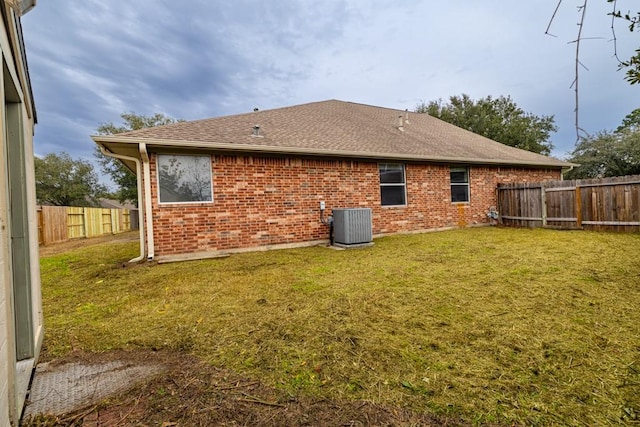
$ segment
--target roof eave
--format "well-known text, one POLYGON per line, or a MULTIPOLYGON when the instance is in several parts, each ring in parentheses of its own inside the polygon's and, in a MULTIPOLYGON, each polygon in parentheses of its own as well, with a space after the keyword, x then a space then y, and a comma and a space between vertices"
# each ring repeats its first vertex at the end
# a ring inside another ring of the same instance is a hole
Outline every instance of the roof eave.
POLYGON ((98 144, 108 143, 133 144, 145 143, 148 148, 156 147, 171 148, 185 148, 248 153, 283 154, 289 154, 311 156, 318 156, 341 157, 378 160, 382 159, 391 160, 418 161, 425 161, 441 163, 472 164, 500 165, 509 166, 529 166, 546 167, 556 169, 567 168, 579 165, 561 161, 553 162, 543 162, 516 160, 468 158, 417 155, 393 153, 352 151, 346 150, 323 150, 294 147, 286 147, 225 143, 217 143, 193 141, 127 137, 114 135, 94 135, 90 137, 98 144))

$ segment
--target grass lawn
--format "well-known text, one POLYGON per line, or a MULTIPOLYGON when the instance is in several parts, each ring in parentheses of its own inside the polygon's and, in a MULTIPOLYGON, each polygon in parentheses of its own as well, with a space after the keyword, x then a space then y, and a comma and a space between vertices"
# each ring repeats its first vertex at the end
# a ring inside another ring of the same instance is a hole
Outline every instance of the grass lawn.
POLYGON ((371 248, 337 251, 321 247, 233 255, 229 258, 158 265, 149 263, 132 266, 125 262, 137 254, 137 242, 104 243, 41 258, 46 332, 43 359, 67 356, 74 350, 101 352, 114 349, 161 349, 188 353, 294 395, 322 399, 356 399, 445 416, 460 417, 470 423, 596 425, 640 422, 640 235, 520 229, 480 228, 377 239, 371 248))

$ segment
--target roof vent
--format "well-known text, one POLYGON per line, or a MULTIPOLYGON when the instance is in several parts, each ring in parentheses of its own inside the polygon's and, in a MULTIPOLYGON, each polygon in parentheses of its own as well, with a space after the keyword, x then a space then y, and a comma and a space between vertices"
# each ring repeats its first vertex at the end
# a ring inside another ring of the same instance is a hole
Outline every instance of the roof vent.
POLYGON ((409 118, 409 113, 408 109, 405 109, 405 123, 408 124, 410 123, 409 118))
POLYGON ((252 136, 256 137, 260 137, 260 126, 257 124, 253 126, 253 132, 252 136))
POLYGON ((398 128, 400 131, 404 131, 403 122, 403 117, 404 116, 400 115, 398 117, 398 128))
POLYGON ((256 106, 253 110, 254 112, 258 112, 259 110, 258 106, 257 108, 256 106))

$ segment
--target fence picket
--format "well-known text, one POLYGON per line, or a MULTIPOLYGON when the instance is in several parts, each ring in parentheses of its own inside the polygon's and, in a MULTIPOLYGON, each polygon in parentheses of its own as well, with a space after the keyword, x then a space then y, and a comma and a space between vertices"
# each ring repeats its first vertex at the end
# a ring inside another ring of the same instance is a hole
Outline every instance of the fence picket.
POLYGON ((500 222, 505 225, 524 227, 540 227, 573 229, 577 228, 597 230, 632 231, 640 231, 640 176, 622 177, 568 181, 549 181, 541 183, 498 184, 498 207, 500 215, 500 222))
POLYGON ((582 198, 581 194, 582 192, 581 187, 576 187, 575 194, 575 205, 576 221, 576 225, 578 228, 582 227, 582 198))
POLYGON ((37 208, 39 234, 39 243, 43 245, 61 242, 78 238, 89 238, 109 234, 115 234, 132 230, 131 211, 127 209, 112 209, 75 207, 41 206, 37 208))

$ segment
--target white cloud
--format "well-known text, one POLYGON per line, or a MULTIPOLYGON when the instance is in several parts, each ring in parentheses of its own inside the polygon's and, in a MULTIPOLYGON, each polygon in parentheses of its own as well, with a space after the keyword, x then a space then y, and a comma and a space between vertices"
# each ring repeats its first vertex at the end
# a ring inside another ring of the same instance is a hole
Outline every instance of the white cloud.
MULTIPOLYGON (((398 108, 412 108, 419 102, 466 93, 473 97, 509 95, 524 109, 540 115, 555 115, 560 131, 553 139, 559 155, 571 149, 575 138, 573 127, 573 92, 568 88, 573 79, 574 45, 567 43, 575 37, 578 1, 564 1, 551 30, 558 38, 543 35, 557 2, 553 1, 509 2, 502 0, 430 2, 398 2, 351 0, 258 2, 251 0, 228 2, 193 1, 185 4, 166 0, 112 1, 44 1, 22 19, 40 123, 36 135, 36 151, 57 150, 85 155, 93 148, 87 144, 88 136, 101 122, 118 121, 120 112, 131 111, 148 114, 160 111, 175 117, 191 119, 250 111, 255 106, 265 109, 332 98, 398 108)), ((591 70, 581 74, 581 122, 591 131, 614 128, 626 114, 637 107, 638 89, 625 83, 612 55, 608 2, 590 2, 585 34, 597 38, 583 43, 583 61, 591 70)), ((620 26, 619 51, 628 57, 638 45, 638 37, 620 26)), ((636 6, 633 2, 617 1, 620 8, 636 6)))

